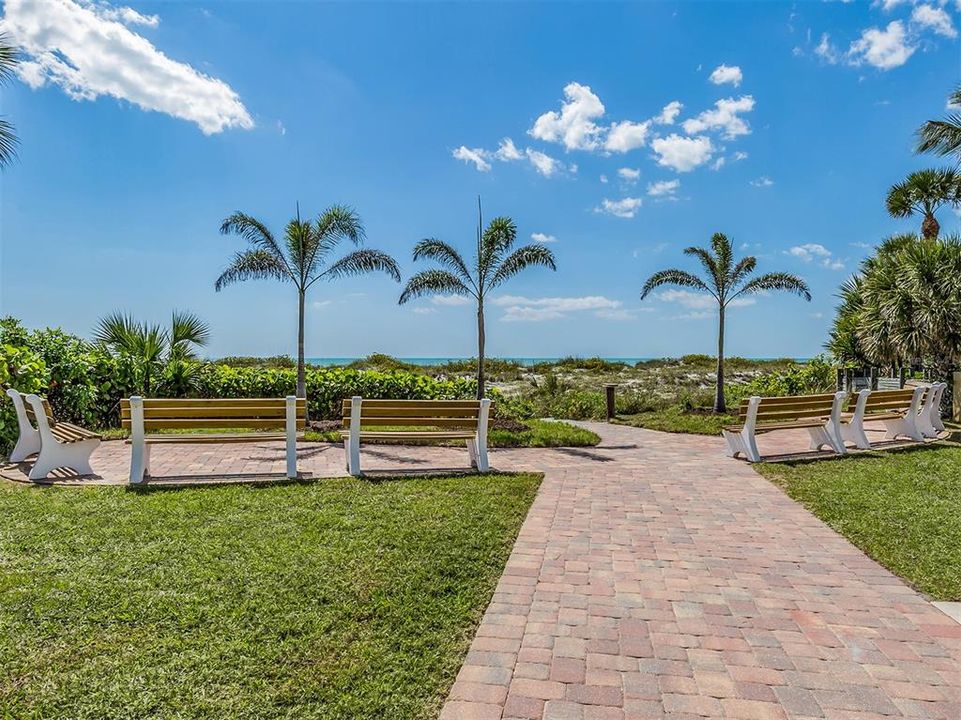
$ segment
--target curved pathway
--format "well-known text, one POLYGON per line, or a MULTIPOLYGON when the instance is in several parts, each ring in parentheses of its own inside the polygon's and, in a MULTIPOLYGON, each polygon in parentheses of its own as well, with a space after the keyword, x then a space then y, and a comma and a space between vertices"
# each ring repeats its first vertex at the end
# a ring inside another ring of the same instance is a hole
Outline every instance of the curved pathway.
MULTIPOLYGON (((546 718, 554 720, 614 720, 719 718, 865 720, 891 717, 961 719, 961 624, 957 624, 740 461, 724 458, 720 438, 666 434, 620 426, 587 424, 604 439, 598 448, 494 450, 490 459, 495 469, 544 471, 544 479, 441 716, 443 720, 546 718)), ((155 448, 153 485, 217 475, 244 482, 284 475, 283 447, 277 443, 167 446, 155 448)), ((364 464, 393 474, 467 465, 467 452, 461 448, 379 446, 364 448, 364 464)), ((344 475, 342 447, 305 444, 299 450, 301 470, 316 477, 344 475)), ((92 458, 98 478, 79 482, 125 483, 130 447, 107 441, 92 458)), ((803 450, 807 434, 779 433, 771 449, 803 450)), ((0 474, 25 480, 22 467, 6 466, 0 474)))
POLYGON ((556 720, 626 720, 646 718, 821 718, 852 720, 895 717, 961 719, 961 627, 742 462, 723 458, 721 439, 665 434, 619 426, 589 425, 604 438, 600 447, 587 450, 520 450, 506 453, 512 468, 544 471, 546 475, 442 714, 442 719, 550 718, 556 720))

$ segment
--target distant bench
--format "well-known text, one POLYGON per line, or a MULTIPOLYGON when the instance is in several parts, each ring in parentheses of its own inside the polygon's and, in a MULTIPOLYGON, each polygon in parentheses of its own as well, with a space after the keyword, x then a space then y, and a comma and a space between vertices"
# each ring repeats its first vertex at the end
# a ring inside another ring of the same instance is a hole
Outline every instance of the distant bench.
POLYGON ((130 479, 131 484, 139 484, 149 475, 150 447, 155 444, 234 443, 286 440, 286 473, 289 478, 297 477, 296 452, 296 433, 307 428, 306 399, 289 396, 285 398, 227 399, 189 399, 143 398, 136 396, 121 400, 121 425, 130 431, 131 456, 130 479), (282 430, 283 432, 202 433, 188 431, 208 429, 229 430, 244 428, 259 430, 282 430), (146 434, 157 430, 182 431, 168 433, 146 434))
MULTIPOLYGON (((865 433, 864 421, 882 421, 885 426, 887 439, 894 439, 902 435, 919 442, 924 441, 926 429, 935 430, 930 418, 933 404, 937 401, 935 412, 940 413, 939 406, 944 384, 939 383, 929 388, 922 386, 901 389, 863 390, 851 398, 846 412, 841 419, 840 436, 843 441, 853 442, 860 449, 871 449, 871 444, 865 433)), ((933 437, 938 436, 936 431, 928 434, 933 437)))
POLYGON ((462 440, 466 441, 472 467, 481 472, 488 472, 487 435, 490 400, 445 400, 435 401, 413 400, 366 400, 359 396, 343 401, 342 411, 344 428, 341 432, 345 445, 348 472, 355 476, 361 475, 360 446, 363 441, 402 442, 440 440, 462 440))
POLYGON ((846 452, 840 440, 839 424, 846 392, 786 397, 761 397, 755 396, 742 400, 738 413, 740 422, 723 428, 722 433, 727 443, 729 456, 745 455, 750 462, 757 462, 761 459, 756 443, 756 435, 777 430, 806 429, 811 437, 810 448, 815 451, 826 445, 842 455, 846 452))

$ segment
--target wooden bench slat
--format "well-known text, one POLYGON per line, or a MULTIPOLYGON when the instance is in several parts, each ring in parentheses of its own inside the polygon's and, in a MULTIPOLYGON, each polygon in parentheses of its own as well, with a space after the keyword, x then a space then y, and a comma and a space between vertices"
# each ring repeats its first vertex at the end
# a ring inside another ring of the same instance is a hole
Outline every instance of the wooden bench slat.
MULTIPOLYGON (((174 407, 178 408, 195 407, 205 407, 210 408, 239 406, 259 406, 277 403, 282 405, 286 405, 286 398, 143 398, 144 406, 159 407, 174 407)), ((296 403, 297 408, 306 407, 306 401, 302 398, 297 398, 296 403)), ((130 403, 129 398, 122 398, 121 407, 129 407, 130 403)))
MULTIPOLYGON (((373 416, 378 417, 426 417, 477 418, 479 414, 479 408, 446 408, 431 410, 419 407, 396 407, 386 406, 366 407, 362 404, 361 411, 361 417, 373 416)), ((352 415, 349 407, 343 414, 343 419, 349 419, 352 415)))
MULTIPOLYGON (((406 417, 361 417, 361 426, 400 427, 414 426, 423 427, 466 427, 476 428, 478 422, 476 418, 440 418, 432 417, 428 418, 406 417)), ((349 425, 350 419, 345 417, 344 424, 349 425)))
MULTIPOLYGON (((755 433, 758 434, 772 430, 800 428, 818 427, 824 424, 823 419, 819 420, 804 420, 763 423, 758 423, 755 428, 755 433)), ((739 432, 743 429, 743 425, 731 425, 722 428, 732 432, 739 432)))
MULTIPOLYGON (((199 418, 177 419, 170 418, 160 419, 144 419, 144 430, 175 429, 205 429, 253 428, 258 429, 285 428, 287 423, 284 419, 246 418, 199 418)), ((306 422, 304 418, 298 418, 296 425, 299 430, 305 428, 306 422)), ((126 419, 121 421, 124 428, 130 428, 132 424, 131 420, 126 419)))
MULTIPOLYGON (((202 444, 241 443, 274 441, 285 441, 287 437, 283 434, 273 433, 242 433, 200 434, 196 433, 187 435, 181 434, 173 434, 169 435, 159 434, 145 436, 145 443, 150 444, 202 444)), ((131 444, 129 438, 126 443, 131 444)))
MULTIPOLYGON (((389 440, 403 440, 408 439, 412 440, 441 439, 471 439, 475 437, 475 433, 469 432, 437 431, 433 432, 401 431, 360 431, 360 438, 363 440, 380 439, 389 440)), ((349 436, 349 431, 341 431, 341 436, 345 437, 349 436)))
MULTIPOLYGON (((179 418, 202 417, 259 417, 282 418, 286 416, 286 405, 256 406, 206 407, 159 407, 145 403, 144 412, 144 418, 179 418)), ((131 415, 129 407, 124 407, 121 413, 121 418, 129 418, 131 415)))

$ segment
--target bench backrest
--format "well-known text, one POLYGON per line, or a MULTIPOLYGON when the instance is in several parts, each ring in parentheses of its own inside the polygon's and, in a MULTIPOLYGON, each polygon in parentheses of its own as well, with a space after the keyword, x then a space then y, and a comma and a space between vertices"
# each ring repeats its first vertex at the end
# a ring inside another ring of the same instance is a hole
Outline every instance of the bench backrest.
MULTIPOLYGON (((282 429, 286 427, 286 398, 224 399, 184 399, 144 398, 144 430, 182 430, 220 428, 282 429)), ((306 427, 306 400, 300 397, 296 402, 296 427, 300 431, 306 427)), ((131 429, 131 402, 124 397, 121 401, 121 415, 122 427, 131 429)))
MULTIPOLYGON (((782 422, 812 418, 829 417, 833 410, 835 399, 835 393, 824 394, 780 397, 760 397, 758 402, 756 421, 760 424, 766 422, 782 422)), ((738 413, 741 420, 745 420, 749 412, 750 398, 744 398, 739 407, 738 413)))
MULTIPOLYGON (((865 414, 885 412, 907 411, 911 407, 915 388, 910 386, 903 389, 871 391, 866 400, 864 407, 865 414)), ((858 395, 850 397, 849 404, 849 411, 855 411, 858 403, 858 395)))
MULTIPOLYGON (((386 400, 362 399, 360 421, 362 426, 380 426, 458 428, 477 429, 481 408, 480 400, 439 400, 435 401, 415 400, 386 400)), ((344 399, 342 409, 343 428, 349 428, 351 423, 352 399, 344 399)))
MULTIPOLYGON (((26 415, 30 422, 36 425, 36 414, 32 405, 26 400, 27 395, 23 393, 19 393, 20 397, 26 415)), ((49 425, 53 426, 55 422, 50 404, 46 398, 42 398, 42 401, 46 417, 49 425)))

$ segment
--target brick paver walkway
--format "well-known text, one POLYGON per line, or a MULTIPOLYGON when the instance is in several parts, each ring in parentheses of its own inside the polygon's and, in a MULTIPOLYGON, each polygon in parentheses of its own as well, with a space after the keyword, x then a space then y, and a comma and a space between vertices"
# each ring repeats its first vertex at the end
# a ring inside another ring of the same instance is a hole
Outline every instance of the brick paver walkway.
MULTIPOLYGON (((856 720, 891 717, 961 719, 961 627, 754 472, 748 464, 723 457, 721 439, 673 435, 617 426, 591 425, 604 438, 599 448, 494 450, 490 459, 497 470, 539 470, 546 475, 442 714, 442 719, 549 718, 556 720, 637 720, 643 718, 818 718, 856 720)), ((229 474, 238 480, 283 473, 283 447, 275 442, 266 444, 161 446, 154 449, 153 473, 160 476, 229 474)), ((467 465, 464 448, 365 447, 364 466, 395 473, 467 465)), ((332 445, 302 446, 300 469, 316 477, 344 475, 343 449, 332 445)), ((129 447, 109 441, 93 457, 100 482, 125 482, 129 447)), ((800 451, 807 445, 805 433, 764 436, 760 449, 800 451)), ((0 473, 16 478, 22 469, 6 466, 0 473)))

